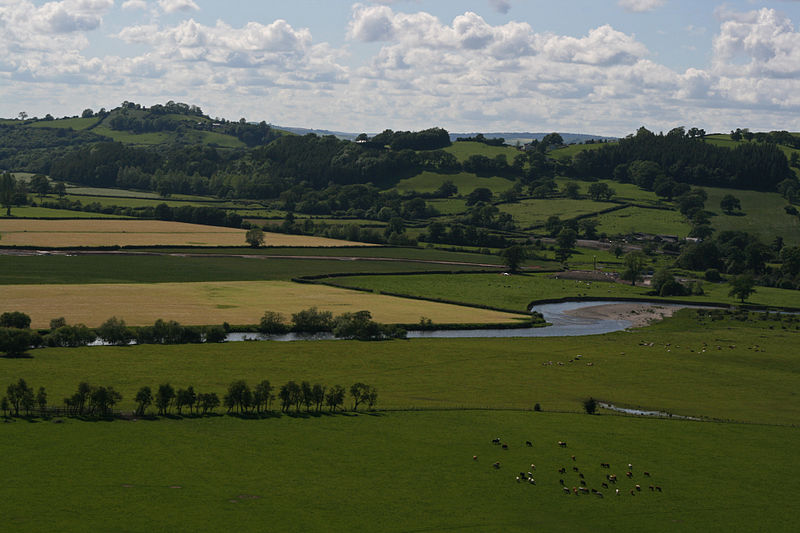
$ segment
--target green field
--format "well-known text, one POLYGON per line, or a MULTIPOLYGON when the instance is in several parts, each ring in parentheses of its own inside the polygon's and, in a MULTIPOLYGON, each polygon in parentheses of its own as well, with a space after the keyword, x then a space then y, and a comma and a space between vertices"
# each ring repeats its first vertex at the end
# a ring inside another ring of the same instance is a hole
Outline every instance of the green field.
POLYGON ((74 117, 74 118, 59 119, 48 121, 41 120, 30 124, 30 127, 47 128, 57 128, 79 130, 85 130, 98 123, 101 120, 97 117, 85 118, 74 117))
POLYGON ((461 411, 277 419, 254 421, 226 417, 189 421, 91 423, 68 421, 60 425, 17 423, 3 430, 14 438, 0 440, 0 451, 8 458, 0 496, 6 504, 2 522, 12 531, 46 531, 58 524, 58 531, 265 531, 440 531, 519 532, 540 531, 790 531, 794 525, 792 491, 774 489, 800 473, 790 443, 798 439, 797 428, 643 420, 618 417, 538 413, 461 411), (556 469, 571 466, 573 453, 580 468, 607 496, 563 496, 558 479, 577 485, 577 474, 561 476, 556 469), (620 477, 618 498, 598 485, 604 474, 598 463, 609 462, 620 477), (515 475, 535 461, 537 486, 514 482, 515 475), (627 481, 619 467, 632 462, 637 478, 627 481), (489 442, 498 435, 509 442, 510 450, 503 451, 489 442), (634 481, 643 485, 645 491, 629 496, 634 481), (663 487, 662 493, 648 491, 651 482, 663 487), (558 439, 570 443, 565 451, 554 444, 558 439), (502 462, 499 471, 490 466, 496 459, 502 462), (534 440, 533 449, 523 447, 526 440, 534 440), (653 477, 640 475, 645 468, 653 477))
POLYGON ((488 188, 495 194, 510 189, 515 181, 499 177, 480 177, 472 173, 462 172, 450 174, 443 174, 425 171, 411 178, 400 180, 395 187, 401 193, 413 190, 422 193, 430 193, 439 188, 444 181, 450 180, 455 184, 460 195, 467 195, 477 188, 488 188))
POLYGON ((555 149, 549 152, 549 155, 554 158, 561 160, 568 160, 583 151, 590 150, 596 150, 606 145, 602 143, 596 143, 594 144, 577 144, 571 145, 561 148, 555 149))
POLYGON ((483 143, 471 142, 455 142, 450 146, 444 149, 444 151, 451 153, 461 162, 473 155, 482 155, 493 159, 498 155, 505 155, 509 164, 511 164, 516 156, 524 153, 514 147, 510 146, 491 146, 483 143))
POLYGON ((623 183, 611 180, 584 181, 565 178, 556 178, 555 180, 560 190, 563 189, 566 183, 573 182, 577 183, 580 188, 579 193, 584 196, 588 197, 588 190, 592 183, 605 183, 615 191, 614 200, 644 204, 663 205, 665 202, 657 197, 653 192, 642 189, 634 184, 630 183, 623 183))
POLYGON ((550 199, 526 199, 518 202, 502 204, 498 206, 502 212, 510 213, 519 227, 526 228, 543 225, 550 216, 556 215, 563 219, 573 218, 577 216, 595 213, 618 205, 607 202, 597 202, 590 200, 576 200, 561 198, 554 198, 550 199))
POLYGON ((684 239, 691 230, 691 225, 687 222, 686 218, 677 211, 667 210, 648 209, 637 207, 629 207, 597 216, 599 224, 597 228, 598 232, 610 235, 625 235, 635 233, 644 233, 656 235, 674 235, 684 239))
MULTIPOLYGON (((25 206, 16 206, 11 209, 13 218, 75 218, 79 219, 92 218, 103 218, 114 219, 129 218, 116 215, 100 213, 48 208, 25 206)), ((0 218, 7 218, 5 208, 0 213, 0 218)))
POLYGON ((787 245, 800 245, 800 219, 785 212, 783 207, 789 204, 780 194, 776 193, 705 187, 708 194, 708 198, 705 204, 707 210, 717 214, 711 218, 712 227, 718 231, 733 230, 745 231, 757 236, 762 242, 769 244, 778 236, 782 236, 787 245), (731 194, 740 200, 744 216, 728 215, 724 214, 720 207, 720 202, 726 194, 731 194))

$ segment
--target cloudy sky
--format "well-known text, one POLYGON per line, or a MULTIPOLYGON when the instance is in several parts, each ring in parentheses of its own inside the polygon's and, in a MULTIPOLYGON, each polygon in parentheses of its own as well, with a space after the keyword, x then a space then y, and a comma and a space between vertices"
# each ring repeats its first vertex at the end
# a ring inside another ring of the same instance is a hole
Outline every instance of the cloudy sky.
POLYGON ((800 131, 800 0, 569 0, 389 0, 356 2, 343 0, 0 0, 0 117, 15 117, 22 110, 33 116, 78 114, 85 108, 115 107, 126 100, 148 105, 172 100, 199 105, 211 116, 353 132, 444 127, 452 131, 563 131, 624 136, 642 125, 659 132, 683 124, 723 132, 738 127, 800 131))

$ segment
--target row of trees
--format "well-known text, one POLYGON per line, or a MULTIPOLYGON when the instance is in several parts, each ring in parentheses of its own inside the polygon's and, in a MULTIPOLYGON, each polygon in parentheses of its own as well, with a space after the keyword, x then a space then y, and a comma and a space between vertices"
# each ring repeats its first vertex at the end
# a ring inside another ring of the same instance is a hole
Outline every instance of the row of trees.
MULTIPOLYGON (((330 387, 317 383, 289 381, 278 388, 273 387, 268 380, 263 380, 252 388, 243 380, 235 380, 228 387, 221 401, 216 392, 198 393, 193 386, 175 389, 170 383, 160 384, 154 391, 148 386, 141 387, 134 398, 136 405, 135 416, 145 416, 150 406, 155 406, 158 416, 167 416, 174 411, 180 416, 186 408, 190 414, 201 415, 211 413, 222 404, 228 413, 249 414, 260 414, 271 411, 273 400, 279 399, 281 411, 288 413, 293 408, 296 413, 304 407, 307 412, 320 412, 324 405, 332 412, 344 408, 346 393, 344 386, 336 385, 330 387)), ((73 394, 63 399, 65 413, 69 416, 112 416, 114 407, 122 400, 122 395, 110 386, 94 386, 82 381, 73 394)), ((37 408, 40 415, 45 416, 54 410, 48 410, 48 396, 44 386, 36 390, 22 378, 6 387, 6 394, 0 401, 0 408, 4 415, 20 416, 21 411, 29 417, 37 408)), ((360 381, 350 386, 349 390, 353 411, 358 411, 359 405, 366 405, 371 411, 377 403, 378 395, 376 388, 360 381)))
POLYGON ((321 311, 316 306, 292 314, 290 325, 282 314, 272 311, 266 311, 260 322, 260 332, 267 334, 282 334, 291 331, 307 333, 332 332, 336 338, 362 340, 382 340, 407 337, 405 329, 396 326, 380 324, 372 320, 371 313, 365 310, 354 312, 347 312, 335 317, 330 311, 321 311))

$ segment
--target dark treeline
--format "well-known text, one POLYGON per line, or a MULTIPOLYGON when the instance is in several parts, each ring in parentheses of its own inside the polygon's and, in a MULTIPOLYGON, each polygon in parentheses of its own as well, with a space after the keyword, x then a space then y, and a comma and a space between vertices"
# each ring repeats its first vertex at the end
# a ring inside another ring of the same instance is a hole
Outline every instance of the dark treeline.
POLYGON ((732 149, 715 146, 699 137, 693 137, 685 133, 683 128, 676 128, 665 134, 655 134, 641 127, 636 134, 620 140, 617 144, 607 144, 598 149, 580 152, 573 160, 573 171, 577 176, 585 178, 606 178, 624 182, 633 182, 647 189, 652 189, 654 181, 661 174, 680 183, 758 190, 775 190, 780 182, 793 177, 786 158, 777 145, 770 143, 744 143, 732 149), (632 174, 630 166, 641 162, 651 162, 656 165, 652 171, 632 174))

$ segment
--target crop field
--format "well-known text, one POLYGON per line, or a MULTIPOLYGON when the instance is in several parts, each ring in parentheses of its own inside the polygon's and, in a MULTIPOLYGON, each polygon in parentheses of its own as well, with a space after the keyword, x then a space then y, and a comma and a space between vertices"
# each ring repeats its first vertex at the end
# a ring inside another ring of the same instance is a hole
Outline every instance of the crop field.
POLYGON ((416 176, 398 181, 395 188, 401 193, 413 190, 422 193, 432 193, 448 180, 452 181, 457 188, 460 195, 467 195, 477 188, 489 188, 495 195, 512 187, 515 181, 500 177, 480 177, 472 173, 464 172, 449 174, 444 174, 427 171, 423 171, 416 176))
POLYGON ((516 156, 523 153, 514 147, 508 146, 492 146, 477 142, 454 142, 451 146, 444 148, 444 151, 451 153, 461 162, 465 161, 469 157, 473 155, 482 155, 492 159, 499 155, 505 155, 509 164, 511 164, 516 156))
POLYGON ((94 328, 112 316, 123 318, 128 325, 149 325, 159 318, 177 321, 185 325, 236 324, 256 324, 266 310, 278 312, 289 318, 291 314, 314 306, 338 314, 369 309, 377 322, 409 324, 418 323, 423 315, 438 323, 495 323, 512 322, 522 317, 500 312, 386 296, 325 286, 292 283, 283 281, 233 281, 219 282, 123 284, 4 285, 2 311, 21 311, 30 315, 32 328, 47 327, 52 318, 64 316, 69 323, 82 323, 94 328))
POLYGON ((57 524, 60 531, 79 532, 90 530, 143 531, 167 530, 218 531, 282 531, 441 531, 450 530, 528 532, 532 529, 547 531, 790 531, 794 525, 794 493, 774 487, 800 474, 790 442, 797 441, 797 428, 644 420, 621 417, 541 413, 457 411, 393 413, 379 415, 288 417, 258 421, 226 417, 186 420, 92 423, 69 420, 61 424, 19 422, 3 429, 15 438, 0 440, 0 452, 15 459, 7 462, 0 496, 6 503, 3 521, 13 531, 43 531, 57 524), (556 470, 576 464, 606 497, 564 495, 558 478, 573 486, 580 481, 574 471, 563 477, 556 470), (598 485, 606 473, 598 463, 608 461, 619 478, 620 497, 598 485), (536 485, 515 483, 516 473, 530 469, 536 463, 536 485), (507 451, 489 443, 497 435, 510 443, 507 451), (634 464, 634 480, 623 478, 628 463, 634 464), (630 496, 634 483, 642 483, 643 491, 630 496), (662 493, 647 490, 650 483, 662 487, 662 493), (568 441, 568 449, 558 448, 557 440, 568 441), (523 447, 525 440, 533 440, 534 448, 523 447), (491 468, 493 461, 501 461, 501 469, 491 468))
POLYGON ((787 245, 800 245, 800 219, 785 212, 783 207, 789 204, 780 194, 775 193, 704 187, 708 194, 708 198, 705 204, 706 210, 714 212, 716 216, 711 217, 711 224, 717 231, 734 230, 744 231, 756 235, 765 243, 770 243, 778 236, 782 236, 787 245), (726 194, 731 194, 740 200, 743 216, 723 214, 719 203, 726 194))
POLYGON ((627 208, 599 215, 597 219, 599 224, 597 229, 599 233, 605 233, 609 235, 629 234, 638 232, 659 235, 675 235, 684 239, 691 230, 691 226, 683 215, 677 211, 666 210, 648 209, 633 206, 627 208))
POLYGON ((526 199, 519 202, 503 204, 498 206, 502 212, 510 213, 520 227, 527 228, 534 226, 543 225, 550 216, 555 215, 559 216, 563 219, 573 218, 577 216, 594 213, 618 205, 607 202, 597 202, 590 200, 576 200, 560 198, 552 199, 526 199))
MULTIPOLYGON (((0 233, 3 237, 2 244, 6 246, 66 247, 129 246, 228 246, 245 245, 245 230, 230 228, 162 221, 138 220, 61 220, 57 221, 0 219, 0 233)), ((315 237, 266 233, 265 244, 272 246, 336 246, 358 244, 345 241, 315 237)))

